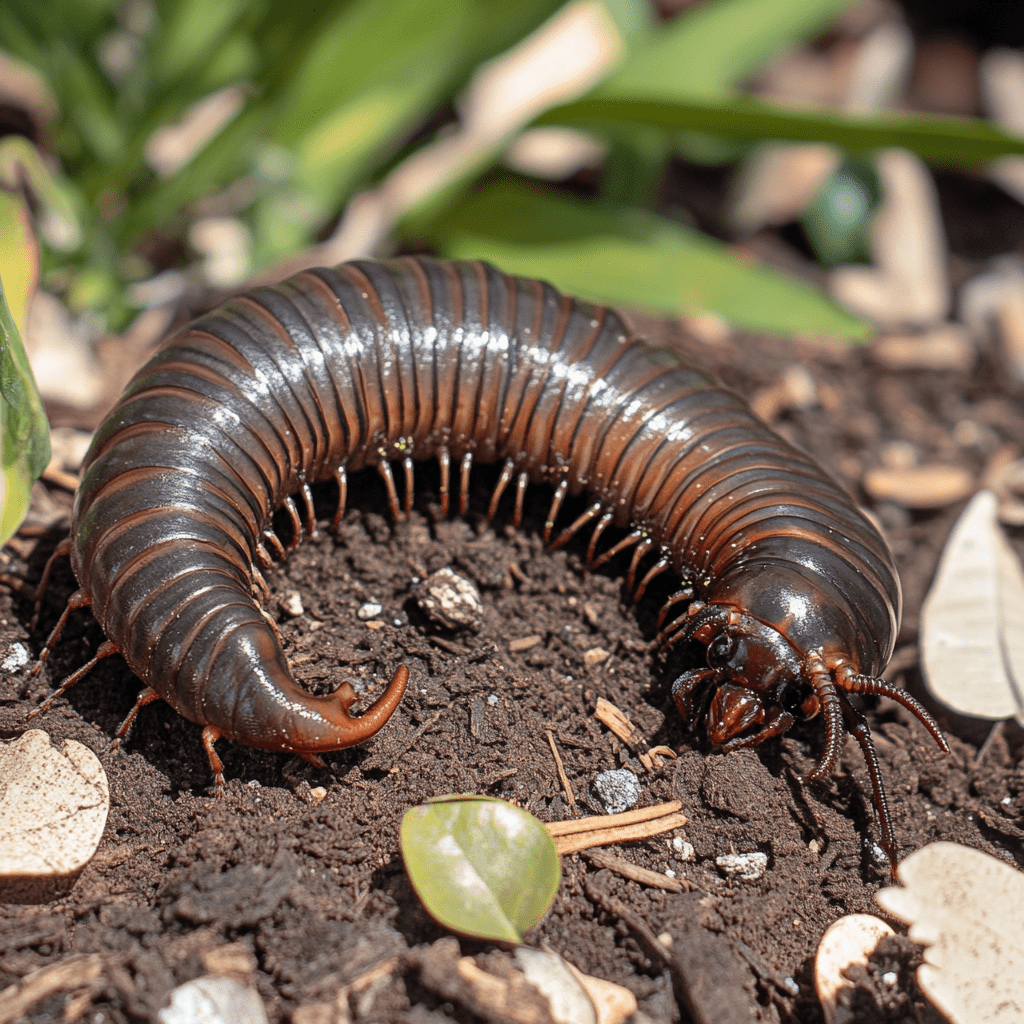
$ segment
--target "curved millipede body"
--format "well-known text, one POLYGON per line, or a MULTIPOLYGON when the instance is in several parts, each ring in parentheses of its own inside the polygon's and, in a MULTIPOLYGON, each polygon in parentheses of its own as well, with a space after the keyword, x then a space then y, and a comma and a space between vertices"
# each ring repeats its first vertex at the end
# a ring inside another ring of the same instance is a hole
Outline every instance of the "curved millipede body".
POLYGON ((135 378, 92 442, 76 502, 69 551, 80 589, 70 606, 90 605, 109 640, 96 657, 119 651, 146 685, 134 710, 158 696, 204 728, 204 741, 219 779, 213 744, 220 735, 252 746, 315 755, 361 742, 378 731, 400 701, 409 674, 401 667, 382 697, 360 718, 347 713, 355 695, 347 685, 329 697, 311 697, 294 682, 275 632, 259 601, 269 545, 284 553, 270 526, 273 511, 285 505, 298 532, 313 528, 309 484, 335 479, 344 505, 348 471, 378 466, 395 516, 402 514, 391 463, 403 468, 405 509, 411 506, 413 460, 438 459, 445 508, 452 472, 458 475, 463 513, 472 462, 503 464, 490 513, 507 485, 515 483, 517 522, 529 481, 555 487, 545 538, 549 538, 565 495, 587 492, 592 502, 554 541, 559 544, 592 523, 591 561, 601 533, 613 523, 631 532, 596 561, 632 547, 628 584, 640 594, 654 576, 671 569, 682 582, 665 609, 679 612, 662 633, 663 644, 695 640, 707 646, 707 667, 686 672, 673 686, 676 703, 688 721, 705 721, 711 743, 726 749, 753 745, 820 711, 826 724, 826 746, 812 779, 832 771, 846 725, 865 752, 887 853, 894 864, 896 847, 870 732, 847 694, 885 694, 909 708, 944 747, 939 729, 913 699, 877 678, 892 653, 902 603, 896 571, 884 540, 828 474, 756 419, 741 401, 703 374, 633 337, 615 312, 563 296, 541 281, 508 277, 487 264, 404 258, 313 270, 233 300, 173 336, 135 378))

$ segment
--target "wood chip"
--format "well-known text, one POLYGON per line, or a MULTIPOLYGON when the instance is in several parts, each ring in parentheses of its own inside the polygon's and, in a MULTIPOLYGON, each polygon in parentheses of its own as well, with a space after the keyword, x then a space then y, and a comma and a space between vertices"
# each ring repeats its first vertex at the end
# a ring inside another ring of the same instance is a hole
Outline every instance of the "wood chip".
POLYGON ((19 981, 0 992, 0 1024, 9 1024, 23 1017, 33 1005, 57 993, 71 991, 88 986, 102 975, 105 959, 98 954, 72 956, 27 975, 19 981))
POLYGON ((958 324, 947 323, 920 335, 891 334, 878 337, 872 345, 871 352, 875 361, 888 368, 896 370, 919 369, 944 371, 970 372, 975 362, 976 351, 965 328, 958 324))
POLYGON ((973 491, 975 484, 973 475, 967 470, 959 466, 934 464, 902 469, 879 467, 868 470, 861 481, 865 490, 874 500, 888 500, 912 509, 934 509, 946 507, 964 499, 973 491))
POLYGON ((526 637, 516 639, 509 642, 509 650, 513 653, 518 653, 528 650, 542 642, 543 636, 534 634, 526 637))

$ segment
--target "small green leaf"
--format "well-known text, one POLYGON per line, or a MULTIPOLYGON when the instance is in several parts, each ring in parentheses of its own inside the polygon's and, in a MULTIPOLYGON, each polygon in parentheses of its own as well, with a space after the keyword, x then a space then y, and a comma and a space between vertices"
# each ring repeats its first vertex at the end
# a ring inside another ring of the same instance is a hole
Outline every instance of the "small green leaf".
POLYGON ((465 935, 494 941, 521 942, 523 933, 540 921, 553 899, 560 880, 560 862, 553 841, 541 822, 525 811, 498 799, 468 795, 450 795, 436 798, 405 813, 401 828, 401 849, 411 883, 428 912, 442 925, 465 935))
POLYGON ((7 305, 0 281, 0 440, 0 543, 5 543, 14 533, 27 513, 32 483, 42 473, 50 459, 48 425, 16 325, 7 305))
POLYGON ((824 334, 857 341, 867 340, 869 328, 816 289, 767 267, 739 258, 725 245, 679 223, 639 209, 584 202, 554 192, 505 181, 475 192, 437 219, 432 231, 443 256, 491 260, 505 272, 545 278, 565 292, 600 302, 672 314, 713 311, 736 325, 767 332, 824 334))
POLYGON ((698 99, 675 102, 637 98, 602 98, 593 96, 554 108, 539 116, 534 124, 569 125, 592 129, 624 122, 657 125, 665 129, 700 131, 741 140, 762 141, 769 139, 830 142, 850 150, 870 150, 899 145, 933 161, 980 162, 1008 154, 1024 155, 1024 139, 1008 135, 984 120, 933 115, 852 117, 821 110, 787 109, 742 96, 734 99, 698 99))
POLYGON ((869 261, 870 246, 869 227, 881 198, 881 187, 873 167, 867 163, 847 163, 832 174, 800 217, 808 238, 822 264, 831 267, 859 261, 869 261))

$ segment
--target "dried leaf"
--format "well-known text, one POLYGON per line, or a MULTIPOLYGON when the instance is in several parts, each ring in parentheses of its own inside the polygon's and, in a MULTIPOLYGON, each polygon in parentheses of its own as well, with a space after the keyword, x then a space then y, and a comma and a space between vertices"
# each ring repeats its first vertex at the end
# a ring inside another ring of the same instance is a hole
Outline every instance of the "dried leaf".
POLYGON ((876 901, 887 912, 910 925, 909 938, 925 945, 924 962, 917 972, 919 986, 937 1008, 955 1024, 971 1024, 982 1021, 992 1024, 1010 1024, 1024 1019, 1024 896, 1024 874, 985 853, 956 844, 936 842, 908 856, 899 866, 896 873, 904 888, 890 887, 876 893, 876 901))
POLYGON ((922 665, 928 689, 937 699, 959 713, 991 719, 1015 718, 1024 723, 1024 572, 997 522, 997 497, 992 491, 982 490, 971 500, 953 529, 942 556, 935 579, 922 607, 921 632, 922 665))

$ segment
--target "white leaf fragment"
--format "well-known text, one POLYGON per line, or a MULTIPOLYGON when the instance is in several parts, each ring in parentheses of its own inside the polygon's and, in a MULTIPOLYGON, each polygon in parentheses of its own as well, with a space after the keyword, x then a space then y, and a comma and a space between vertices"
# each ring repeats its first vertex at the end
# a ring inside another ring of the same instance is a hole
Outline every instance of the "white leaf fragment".
POLYGON ((819 945, 815 960, 815 985, 826 1024, 844 1024, 855 1019, 851 1010, 842 1004, 840 992, 851 985, 844 972, 854 964, 867 965, 870 955, 882 937, 894 934, 893 929, 878 917, 866 914, 854 914, 842 917, 828 928, 819 945))
POLYGON ((1024 572, 997 522, 997 496, 990 490, 982 490, 971 500, 953 529, 940 560, 936 577, 922 607, 921 626, 922 665, 928 689, 936 698, 957 712, 995 720, 1014 717, 1024 725, 1024 572))
POLYGON ((874 898, 885 911, 910 925, 909 938, 926 946, 917 976, 921 989, 953 1024, 1008 1024, 1024 1020, 1024 890, 1024 874, 987 854, 956 844, 939 841, 911 854, 898 866, 897 875, 904 888, 892 887, 880 890, 874 898))

